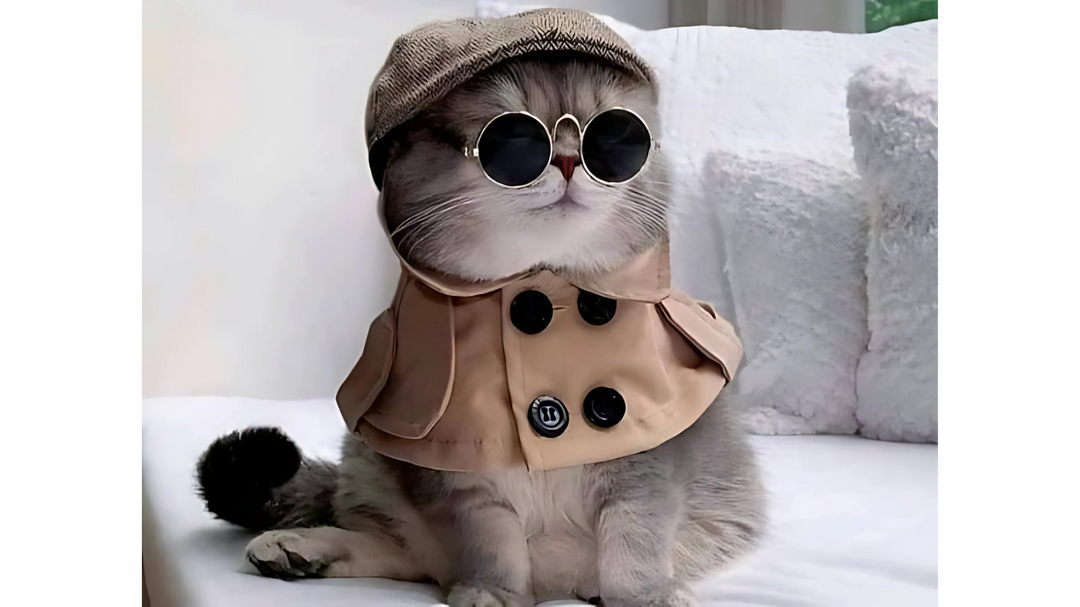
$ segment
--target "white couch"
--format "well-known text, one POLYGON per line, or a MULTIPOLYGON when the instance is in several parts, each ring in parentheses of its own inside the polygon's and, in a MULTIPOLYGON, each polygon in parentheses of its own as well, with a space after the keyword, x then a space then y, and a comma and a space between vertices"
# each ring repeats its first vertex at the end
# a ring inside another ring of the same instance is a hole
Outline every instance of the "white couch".
MULTIPOLYGON (((697 583, 694 588, 702 605, 793 607, 909 607, 936 605, 937 571, 937 446, 889 443, 848 436, 757 436, 753 442, 761 458, 770 498, 771 527, 761 549, 729 572, 697 583)), ((336 579, 289 582, 261 577, 244 559, 244 547, 253 535, 210 517, 195 493, 194 464, 203 449, 217 436, 250 425, 282 426, 308 454, 334 459, 342 430, 341 419, 332 400, 279 401, 205 397, 147 399, 143 409, 144 560, 147 588, 153 607, 180 605, 217 607, 324 606, 423 607, 442 604, 437 587, 375 579, 336 579)))

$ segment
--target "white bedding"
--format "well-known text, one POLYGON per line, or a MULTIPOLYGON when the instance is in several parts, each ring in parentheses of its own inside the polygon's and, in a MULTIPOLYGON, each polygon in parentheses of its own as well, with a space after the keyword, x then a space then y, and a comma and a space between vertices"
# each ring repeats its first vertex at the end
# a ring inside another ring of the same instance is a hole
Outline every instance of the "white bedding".
MULTIPOLYGON (((702 606, 876 607, 937 605, 937 445, 894 444, 847 436, 757 436, 752 439, 760 455, 770 496, 772 529, 760 550, 727 573, 699 582, 694 586, 702 606)), ((194 464, 199 454, 216 436, 250 425, 275 425, 284 428, 308 454, 335 459, 343 424, 332 401, 262 401, 234 398, 146 399, 143 410, 143 540, 147 585, 153 607, 180 605, 231 606, 275 605, 426 606, 442 604, 437 587, 373 579, 337 579, 287 582, 259 577, 243 558, 244 547, 252 535, 210 518, 195 493, 194 464)))

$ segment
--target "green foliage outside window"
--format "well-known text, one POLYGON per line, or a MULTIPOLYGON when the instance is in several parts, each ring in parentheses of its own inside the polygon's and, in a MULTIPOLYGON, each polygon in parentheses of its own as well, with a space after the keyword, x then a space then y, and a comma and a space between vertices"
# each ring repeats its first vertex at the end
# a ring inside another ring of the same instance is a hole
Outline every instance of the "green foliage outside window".
POLYGON ((897 25, 903 25, 937 18, 937 0, 867 0, 865 7, 865 17, 866 33, 878 32, 897 25))

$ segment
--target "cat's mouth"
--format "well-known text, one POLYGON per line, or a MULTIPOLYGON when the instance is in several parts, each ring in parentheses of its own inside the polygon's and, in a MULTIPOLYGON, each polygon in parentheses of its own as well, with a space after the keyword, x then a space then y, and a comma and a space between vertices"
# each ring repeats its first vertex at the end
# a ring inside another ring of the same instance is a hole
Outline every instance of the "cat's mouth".
POLYGON ((533 208, 528 211, 530 215, 547 215, 553 213, 559 213, 563 214, 586 209, 587 207, 567 194, 565 194, 553 202, 545 205, 533 208))

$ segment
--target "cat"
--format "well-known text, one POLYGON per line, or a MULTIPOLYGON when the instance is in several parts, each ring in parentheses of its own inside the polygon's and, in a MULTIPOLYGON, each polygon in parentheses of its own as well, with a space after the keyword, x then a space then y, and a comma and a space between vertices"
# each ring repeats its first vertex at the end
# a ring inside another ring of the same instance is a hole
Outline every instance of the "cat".
MULTIPOLYGON (((689 429, 652 450, 606 462, 545 471, 447 472, 419 467, 378 455, 351 434, 344 439, 340 464, 306 458, 277 428, 252 428, 220 438, 203 455, 196 467, 201 495, 212 513, 237 525, 264 532, 249 544, 246 558, 264 575, 286 579, 316 577, 378 577, 439 583, 452 607, 513 607, 572 597, 607 606, 687 607, 697 604, 687 583, 724 566, 756 545, 765 527, 764 493, 753 453, 721 396, 689 429)), ((595 272, 617 267, 667 237, 668 193, 663 155, 658 150, 637 178, 617 186, 598 184, 576 165, 568 176, 554 161, 534 184, 518 189, 502 188, 487 179, 476 162, 461 152, 490 119, 503 112, 526 110, 550 125, 567 112, 583 122, 600 111, 620 106, 638 113, 654 133, 659 132, 658 99, 653 88, 600 61, 581 55, 543 52, 503 61, 465 83, 404 125, 396 137, 383 180, 382 201, 391 238, 410 264, 471 280, 497 279, 533 268, 595 272)), ((577 157, 579 131, 564 120, 554 134, 554 155, 577 157)))

